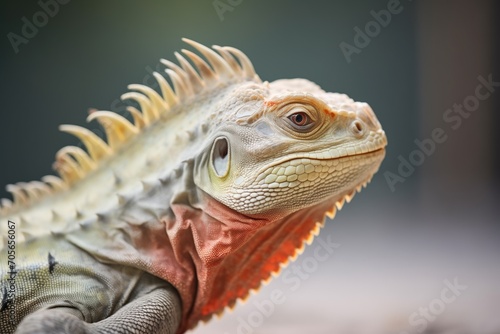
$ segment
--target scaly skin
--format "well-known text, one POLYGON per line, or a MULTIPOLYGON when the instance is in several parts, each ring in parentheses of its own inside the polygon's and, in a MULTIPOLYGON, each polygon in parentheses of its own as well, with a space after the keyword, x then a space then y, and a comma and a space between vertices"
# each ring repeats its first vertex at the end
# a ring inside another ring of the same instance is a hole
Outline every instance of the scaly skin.
POLYGON ((134 125, 112 112, 98 111, 90 114, 89 120, 98 120, 106 129, 107 144, 87 130, 73 126, 61 126, 62 130, 82 138, 88 153, 74 147, 66 147, 57 153, 54 166, 61 176, 44 178, 44 182, 23 183, 7 187, 14 195, 14 204, 4 200, 0 215, 4 249, 0 255, 3 297, 0 324, 1 333, 12 333, 20 322, 18 333, 80 332, 85 333, 181 333, 229 307, 276 273, 316 235, 327 216, 333 217, 335 212, 370 180, 383 159, 386 137, 370 107, 341 94, 324 92, 316 85, 304 79, 279 80, 271 83, 260 81, 247 57, 236 49, 215 47, 216 52, 187 39, 208 61, 210 66, 196 54, 183 50, 194 66, 176 53, 180 66, 165 60, 175 93, 164 78, 155 73, 162 95, 144 86, 130 85, 136 91, 122 97, 137 100, 143 112, 131 107, 134 125), (7 255, 9 250, 14 250, 17 275, 11 285, 7 255), (15 248, 8 242, 7 219, 15 222, 15 248), (13 305, 9 293, 13 291, 16 295, 13 305), (8 316, 11 309, 15 309, 14 319, 8 316))

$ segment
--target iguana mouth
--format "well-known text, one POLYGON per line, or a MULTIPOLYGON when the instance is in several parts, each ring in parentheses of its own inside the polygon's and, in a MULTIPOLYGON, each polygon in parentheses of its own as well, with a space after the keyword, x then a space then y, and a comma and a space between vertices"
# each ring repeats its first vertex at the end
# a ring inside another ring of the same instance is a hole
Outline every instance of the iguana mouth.
POLYGON ((376 149, 365 152, 359 153, 349 154, 341 156, 329 158, 325 158, 315 159, 310 158, 308 159, 315 160, 326 161, 331 160, 335 160, 350 157, 370 155, 374 153, 385 151, 385 147, 381 147, 381 148, 376 149))
MULTIPOLYGON (((385 147, 384 147, 370 151, 362 153, 360 153, 344 156, 344 157, 348 157, 361 156, 368 155, 376 153, 380 153, 385 152, 385 147)), ((339 158, 332 158, 334 159, 343 158, 341 157, 337 157, 339 158)))
POLYGON ((267 167, 261 171, 264 172, 270 168, 275 168, 287 163, 294 161, 303 160, 304 162, 315 161, 324 162, 340 160, 351 157, 367 156, 372 155, 376 155, 379 153, 385 152, 385 146, 376 149, 361 153, 350 154, 339 156, 323 158, 313 158, 308 156, 298 157, 288 157, 278 161, 267 167))

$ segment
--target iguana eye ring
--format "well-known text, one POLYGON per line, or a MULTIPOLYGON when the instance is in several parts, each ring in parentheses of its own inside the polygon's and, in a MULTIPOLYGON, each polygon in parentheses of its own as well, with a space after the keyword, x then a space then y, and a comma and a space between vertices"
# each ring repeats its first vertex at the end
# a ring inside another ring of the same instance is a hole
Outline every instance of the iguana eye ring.
POLYGON ((296 129, 302 131, 310 129, 314 124, 314 122, 312 118, 305 112, 295 112, 287 117, 290 121, 292 126, 296 129))

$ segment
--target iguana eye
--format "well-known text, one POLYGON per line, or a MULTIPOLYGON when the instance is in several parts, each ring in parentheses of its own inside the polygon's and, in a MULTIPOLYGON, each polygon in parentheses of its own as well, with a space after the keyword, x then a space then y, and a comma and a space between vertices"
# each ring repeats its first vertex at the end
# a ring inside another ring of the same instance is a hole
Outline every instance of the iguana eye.
POLYGON ((295 129, 300 130, 308 130, 314 123, 314 122, 309 115, 305 112, 297 112, 288 116, 288 118, 291 122, 291 124, 295 129))

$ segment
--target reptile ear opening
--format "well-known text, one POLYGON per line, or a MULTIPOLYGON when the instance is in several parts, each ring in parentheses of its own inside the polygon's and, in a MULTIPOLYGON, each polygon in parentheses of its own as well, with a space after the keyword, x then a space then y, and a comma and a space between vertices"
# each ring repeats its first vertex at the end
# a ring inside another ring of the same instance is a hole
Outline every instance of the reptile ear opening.
POLYGON ((226 176, 229 172, 230 156, 229 143, 226 137, 218 137, 214 142, 211 153, 211 163, 216 175, 221 178, 226 176))

